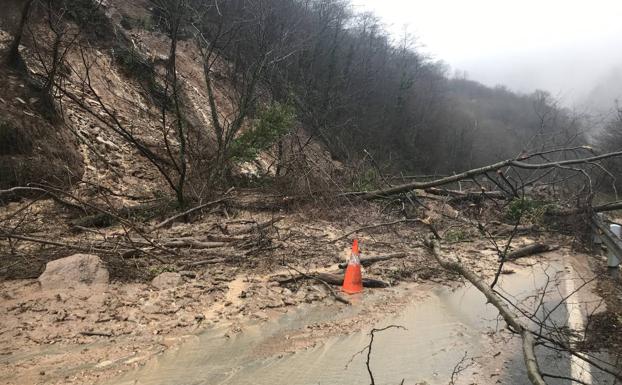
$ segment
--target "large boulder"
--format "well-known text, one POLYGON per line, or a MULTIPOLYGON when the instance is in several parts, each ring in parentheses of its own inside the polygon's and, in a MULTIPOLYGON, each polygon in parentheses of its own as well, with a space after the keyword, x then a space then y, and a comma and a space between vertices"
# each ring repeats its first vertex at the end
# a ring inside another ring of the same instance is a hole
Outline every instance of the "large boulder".
POLYGON ((159 289, 167 289, 176 287, 180 285, 183 281, 181 274, 174 272, 163 272, 154 278, 151 283, 153 286, 159 289))
POLYGON ((105 266, 99 257, 95 255, 83 254, 76 254, 66 257, 48 262, 44 272, 38 279, 42 289, 46 290, 73 287, 97 285, 106 285, 109 281, 109 273, 105 266))

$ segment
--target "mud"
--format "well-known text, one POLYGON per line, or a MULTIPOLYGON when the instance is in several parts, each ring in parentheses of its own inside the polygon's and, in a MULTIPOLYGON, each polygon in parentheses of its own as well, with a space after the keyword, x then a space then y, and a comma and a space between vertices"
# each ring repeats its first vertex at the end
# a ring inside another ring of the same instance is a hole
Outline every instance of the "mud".
MULTIPOLYGON (((268 365, 286 373, 286 366, 305 367, 295 359, 306 353, 309 366, 327 368, 320 373, 307 366, 308 376, 296 377, 303 383, 314 377, 326 375, 324 383, 338 383, 345 361, 362 348, 369 328, 387 321, 419 325, 440 325, 429 341, 455 344, 439 346, 435 353, 419 348, 420 338, 410 340, 419 353, 382 352, 378 339, 379 357, 402 355, 410 360, 398 375, 431 383, 437 378, 447 379, 447 370, 454 367, 467 351, 467 362, 485 357, 464 372, 465 378, 475 378, 482 373, 494 380, 507 373, 505 362, 521 362, 519 358, 495 350, 495 344, 504 344, 511 338, 506 332, 493 333, 502 323, 492 314, 493 320, 470 319, 459 309, 473 309, 476 316, 487 312, 488 307, 478 308, 484 301, 451 302, 465 296, 451 292, 461 284, 458 277, 441 270, 421 246, 422 231, 419 227, 404 225, 376 229, 359 235, 365 256, 399 251, 409 252, 408 258, 380 262, 365 269, 364 275, 391 282, 392 288, 368 291, 350 307, 336 304, 323 286, 311 281, 303 281, 285 288, 270 279, 273 275, 294 273, 287 265, 307 271, 335 272, 337 264, 347 256, 348 241, 330 242, 339 235, 359 226, 360 219, 346 212, 334 212, 339 219, 310 219, 292 213, 270 230, 273 244, 280 247, 239 260, 200 268, 184 275, 184 282, 176 288, 159 290, 145 283, 116 281, 100 292, 42 291, 33 279, 0 282, 3 297, 0 306, 0 384, 55 384, 114 383, 130 379, 145 367, 165 377, 170 354, 180 354, 179 359, 201 366, 187 384, 205 379, 227 379, 222 371, 228 361, 238 362, 226 372, 237 381, 258 378, 263 366, 268 365), (208 353, 224 361, 220 373, 208 365, 199 364, 208 353), (348 349, 332 351, 337 341, 344 342, 348 349), (437 364, 422 359, 427 355, 438 358, 437 364), (422 368, 435 370, 423 372, 414 363, 427 362, 422 368), (474 352, 464 348, 473 344, 476 348, 474 352)), ((447 247, 447 251, 459 253, 464 264, 481 276, 490 277, 496 272, 497 253, 487 240, 465 233, 456 233, 455 240, 447 247)), ((567 246, 557 253, 522 259, 505 267, 502 279, 510 279, 563 254, 572 254, 567 246)), ((220 215, 214 214, 204 216, 192 224, 177 224, 164 231, 169 237, 208 232, 220 215)), ((180 266, 171 265, 137 265, 136 269, 150 277, 170 269, 181 271, 180 266)), ((268 215, 238 212, 236 221, 265 220, 268 215)), ((515 238, 513 248, 544 238, 540 236, 515 238)), ((387 220, 370 209, 364 221, 379 222, 387 220)), ((357 374, 362 365, 357 357, 349 367, 357 374)), ((546 239, 557 244, 570 244, 560 237, 546 239)), ((398 346, 402 338, 409 341, 409 333, 394 338, 398 346)), ((109 237, 118 228, 104 230, 109 237)), ((128 259, 123 266, 140 262, 128 259)), ((378 366, 392 365, 379 360, 378 366)))
MULTIPOLYGON (((223 328, 212 328, 157 358, 151 360, 142 368, 105 383, 109 385, 141 384, 146 385, 173 384, 327 384, 366 383, 369 379, 365 364, 366 354, 358 354, 369 342, 368 332, 372 326, 380 328, 389 325, 400 325, 406 329, 390 329, 377 334, 370 361, 377 384, 405 383, 410 384, 446 384, 461 363, 465 368, 455 375, 455 384, 528 383, 517 338, 501 328, 505 324, 496 317, 498 313, 492 305, 486 304, 482 294, 471 286, 453 287, 409 284, 393 292, 403 302, 395 301, 391 313, 381 306, 388 301, 388 293, 367 293, 357 298, 358 302, 351 308, 321 305, 306 305, 261 324, 244 324, 235 336, 223 335, 223 328)), ((552 307, 559 298, 559 284, 570 275, 563 263, 564 255, 558 255, 543 264, 535 263, 530 267, 514 266, 515 273, 501 277, 498 290, 515 299, 526 309, 532 309, 539 304, 539 293, 547 298, 545 302, 552 307)), ((564 370, 553 356, 542 353, 543 366, 551 371, 564 370)), ((555 320, 563 320, 561 313, 555 320)))

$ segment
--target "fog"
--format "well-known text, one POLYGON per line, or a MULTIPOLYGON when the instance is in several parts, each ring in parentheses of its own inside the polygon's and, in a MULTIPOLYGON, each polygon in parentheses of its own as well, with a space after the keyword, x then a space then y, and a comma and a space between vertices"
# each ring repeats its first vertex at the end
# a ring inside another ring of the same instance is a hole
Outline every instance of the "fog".
POLYGON ((615 98, 622 98, 622 2, 610 0, 579 1, 555 0, 540 1, 536 0, 513 1, 477 0, 354 0, 356 11, 371 11, 380 17, 397 40, 406 30, 414 35, 421 50, 433 58, 446 62, 453 71, 465 71, 469 78, 491 86, 504 85, 513 90, 528 93, 540 88, 549 91, 566 106, 580 110, 601 111, 613 107, 615 98))

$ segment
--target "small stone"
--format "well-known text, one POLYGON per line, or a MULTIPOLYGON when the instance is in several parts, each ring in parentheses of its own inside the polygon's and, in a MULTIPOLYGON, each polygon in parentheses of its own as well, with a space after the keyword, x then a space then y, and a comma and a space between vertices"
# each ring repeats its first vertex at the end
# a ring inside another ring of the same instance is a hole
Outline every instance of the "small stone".
POLYGON ((155 277, 150 284, 155 287, 159 289, 164 289, 173 288, 179 286, 182 282, 182 277, 180 273, 172 272, 164 272, 155 277))
POLYGON ((284 304, 288 306, 291 306, 296 305, 296 301, 290 298, 285 298, 283 301, 284 304))
POLYGON ((86 318, 87 317, 87 313, 85 310, 81 309, 78 309, 73 311, 73 316, 78 319, 82 320, 86 318))

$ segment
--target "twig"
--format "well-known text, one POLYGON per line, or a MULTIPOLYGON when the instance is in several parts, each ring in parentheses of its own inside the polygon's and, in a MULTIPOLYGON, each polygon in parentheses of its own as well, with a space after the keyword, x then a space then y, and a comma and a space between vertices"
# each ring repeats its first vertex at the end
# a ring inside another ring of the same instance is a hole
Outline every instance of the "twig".
POLYGON ((466 350, 463 356, 459 362, 455 365, 451 375, 449 385, 454 385, 458 375, 463 371, 467 369, 474 364, 473 359, 472 357, 470 362, 464 365, 463 366, 464 363, 467 359, 468 352, 466 350))
POLYGON ((542 373, 542 376, 545 377, 558 379, 569 380, 572 382, 570 383, 576 383, 586 385, 592 385, 592 382, 588 383, 575 378, 566 376, 550 374, 548 373, 542 373))
POLYGON ((106 332, 87 331, 83 331, 79 334, 86 336, 97 336, 108 337, 112 337, 112 333, 106 332))
POLYGON ((402 219, 390 222, 375 224, 364 226, 357 229, 351 231, 331 241, 333 243, 346 238, 351 235, 355 233, 372 229, 380 227, 396 225, 396 224, 405 223, 419 222, 423 223, 422 219, 411 219, 405 218, 407 219, 402 219))
POLYGON ((377 332, 381 332, 392 328, 396 328, 400 329, 407 330, 406 328, 400 325, 389 325, 382 328, 373 328, 370 332, 370 340, 369 344, 359 351, 352 356, 346 365, 346 369, 352 361, 357 355, 361 354, 367 350, 366 362, 366 366, 370 379, 370 385, 375 385, 375 380, 370 365, 372 348, 374 340, 375 334, 377 332))

